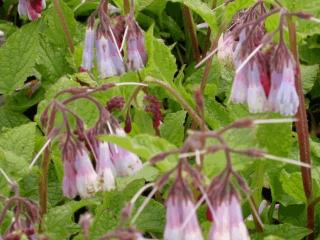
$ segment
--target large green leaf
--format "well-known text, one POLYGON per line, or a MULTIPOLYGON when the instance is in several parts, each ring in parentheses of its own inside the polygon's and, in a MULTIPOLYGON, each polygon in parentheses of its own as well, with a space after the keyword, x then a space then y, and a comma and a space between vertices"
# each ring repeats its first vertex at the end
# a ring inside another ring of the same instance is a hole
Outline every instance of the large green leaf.
POLYGON ((163 122, 160 127, 160 131, 161 137, 165 138, 166 139, 170 142, 178 146, 182 145, 181 144, 184 139, 184 132, 185 130, 183 125, 184 125, 185 120, 186 116, 186 112, 184 111, 177 111, 179 112, 171 113, 167 114, 163 122))
POLYGON ((0 94, 10 94, 16 89, 22 86, 24 81, 26 80, 28 76, 36 74, 35 66, 38 59, 39 45, 39 34, 41 23, 39 22, 34 22, 24 26, 9 37, 4 45, 0 49, 0 70, 1 74, 0 83, 0 94))

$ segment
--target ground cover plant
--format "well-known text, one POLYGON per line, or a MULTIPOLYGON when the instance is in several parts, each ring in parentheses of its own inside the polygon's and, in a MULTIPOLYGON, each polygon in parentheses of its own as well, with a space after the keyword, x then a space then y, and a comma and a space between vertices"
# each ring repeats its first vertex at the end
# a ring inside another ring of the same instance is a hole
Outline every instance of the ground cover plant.
POLYGON ((25 239, 73 239, 77 240, 100 239, 140 240, 145 239, 184 240, 219 239, 320 239, 320 129, 319 125, 320 81, 319 75, 320 53, 320 5, 318 0, 103 0, 0 0, 0 239, 8 240, 25 239))

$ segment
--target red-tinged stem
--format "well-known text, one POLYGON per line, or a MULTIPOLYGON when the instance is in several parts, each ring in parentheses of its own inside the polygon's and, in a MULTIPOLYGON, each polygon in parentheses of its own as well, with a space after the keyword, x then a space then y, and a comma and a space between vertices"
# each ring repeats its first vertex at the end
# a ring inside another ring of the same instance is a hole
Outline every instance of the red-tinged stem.
POLYGON ((200 57, 199 45, 197 37, 196 30, 194 26, 194 23, 191 10, 186 6, 183 6, 183 9, 182 9, 185 22, 185 27, 189 34, 192 46, 193 56, 197 63, 198 61, 199 63, 201 55, 200 57))
POLYGON ((63 30, 65 34, 66 39, 70 49, 71 53, 74 53, 74 45, 72 37, 70 32, 65 18, 63 14, 62 8, 61 8, 59 0, 54 0, 53 3, 54 3, 54 7, 56 10, 62 26, 63 30))
POLYGON ((124 13, 127 14, 130 12, 130 4, 129 0, 124 0, 123 3, 124 9, 124 13))
POLYGON ((47 194, 48 184, 48 175, 50 159, 50 151, 49 146, 45 149, 42 165, 42 171, 40 177, 39 188, 39 192, 40 216, 40 222, 39 229, 41 233, 43 230, 43 224, 44 216, 47 212, 47 204, 48 198, 47 194))
MULTIPOLYGON (((295 58, 297 65, 298 71, 296 79, 296 87, 300 102, 298 112, 295 117, 299 120, 296 123, 296 127, 298 135, 299 146, 300 150, 300 160, 304 163, 311 164, 310 149, 309 136, 307 116, 306 112, 304 95, 302 87, 302 83, 300 71, 299 55, 298 53, 297 44, 296 27, 293 21, 291 16, 288 16, 287 19, 289 34, 290 47, 293 54, 295 58)), ((308 203, 307 208, 307 226, 310 230, 314 231, 314 205, 312 202, 313 198, 311 169, 302 167, 301 170, 302 177, 305 195, 308 203)), ((308 236, 308 240, 313 240, 314 236, 313 233, 308 236)))

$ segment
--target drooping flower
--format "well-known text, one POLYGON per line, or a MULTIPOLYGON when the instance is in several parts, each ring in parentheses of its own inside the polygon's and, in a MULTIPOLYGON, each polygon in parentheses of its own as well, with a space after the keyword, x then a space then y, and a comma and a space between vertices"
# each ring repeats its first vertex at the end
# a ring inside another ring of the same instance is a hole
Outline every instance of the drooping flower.
POLYGON ((178 177, 175 182, 170 191, 166 204, 167 209, 166 214, 166 223, 164 235, 164 240, 201 240, 203 239, 200 227, 198 221, 194 205, 192 201, 191 195, 189 190, 183 181, 182 177, 178 177))
POLYGON ((97 30, 96 50, 97 58, 98 69, 100 74, 100 77, 103 78, 120 75, 124 73, 125 69, 121 53, 120 52, 114 36, 110 26, 107 23, 107 26, 100 25, 97 30))
POLYGON ((87 198, 93 196, 98 190, 98 185, 97 183, 98 177, 94 169, 91 161, 87 152, 83 147, 79 147, 77 150, 75 160, 75 166, 77 174, 76 175, 76 184, 79 195, 83 198, 87 198))
POLYGON ((19 0, 18 7, 18 12, 20 16, 28 16, 29 20, 33 20, 32 21, 37 19, 42 16, 41 15, 42 10, 45 9, 46 5, 46 4, 45 0, 19 0))
POLYGON ((250 112, 255 113, 262 112, 268 110, 268 105, 267 98, 262 82, 266 80, 263 78, 268 78, 261 65, 261 62, 259 62, 258 58, 254 58, 252 62, 253 63, 248 63, 248 70, 247 75, 248 81, 248 85, 247 102, 249 109, 250 112))
POLYGON ((295 82, 296 64, 294 59, 292 55, 282 40, 275 51, 270 63, 271 71, 271 88, 269 98, 269 104, 274 112, 279 112, 284 115, 293 115, 297 113, 299 104, 299 98, 296 91, 295 82))
POLYGON ((63 187, 63 195, 69 198, 75 198, 78 193, 76 185, 76 172, 74 168, 74 163, 69 160, 71 159, 64 159, 63 163, 64 167, 63 187))
POLYGON ((211 199, 211 203, 213 208, 213 221, 211 229, 209 235, 209 240, 246 240, 250 239, 248 232, 243 220, 242 212, 240 203, 236 191, 230 184, 223 189, 214 193, 215 197, 211 199))
MULTIPOLYGON (((142 163, 139 157, 133 153, 126 150, 116 145, 112 144, 110 144, 111 155, 111 159, 115 167, 116 172, 118 177, 119 176, 126 176, 133 175, 137 172, 142 168, 142 163)), ((126 134, 123 129, 117 127, 115 131, 115 134, 119 136, 126 136, 126 134)))
POLYGON ((96 162, 96 170, 98 177, 98 186, 99 190, 105 191, 109 191, 115 188, 115 174, 116 174, 114 166, 111 160, 111 155, 108 142, 99 141, 96 137, 99 135, 106 133, 104 128, 99 124, 94 128, 90 129, 87 134, 87 139, 89 140, 96 162))
POLYGON ((134 70, 132 71, 143 69, 147 61, 147 55, 145 47, 144 37, 144 33, 143 31, 138 24, 130 14, 127 21, 127 34, 126 38, 127 48, 127 66, 129 70, 134 70))
POLYGON ((93 66, 94 50, 95 35, 95 31, 92 23, 89 22, 87 27, 86 29, 84 45, 82 60, 81 68, 80 71, 85 72, 85 71, 89 71, 91 70, 93 66))
POLYGON ((115 188, 115 171, 114 166, 111 160, 111 155, 109 147, 109 144, 105 142, 99 142, 98 145, 98 150, 97 155, 98 159, 96 168, 99 179, 99 183, 101 186, 103 191, 109 191, 115 188))

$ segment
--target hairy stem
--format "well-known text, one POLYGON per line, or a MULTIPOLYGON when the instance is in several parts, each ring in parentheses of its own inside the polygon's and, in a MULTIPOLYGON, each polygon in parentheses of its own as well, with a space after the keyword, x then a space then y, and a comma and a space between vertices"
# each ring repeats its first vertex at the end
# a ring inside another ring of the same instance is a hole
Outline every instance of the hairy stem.
POLYGON ((130 4, 129 0, 123 0, 124 12, 126 14, 128 14, 130 11, 130 4))
POLYGON ((62 8, 61 8, 59 0, 54 0, 53 3, 54 3, 54 7, 56 10, 62 26, 63 30, 65 34, 66 39, 70 49, 71 53, 74 53, 74 45, 72 37, 70 32, 65 18, 63 14, 62 8))
POLYGON ((162 87, 167 91, 172 94, 175 98, 181 105, 189 114, 192 119, 199 127, 204 126, 205 126, 202 130, 206 130, 208 128, 206 127, 205 122, 203 125, 203 121, 190 105, 188 103, 175 89, 168 84, 162 81, 161 81, 149 76, 148 78, 147 76, 146 82, 156 84, 162 87))
POLYGON ((200 61, 200 57, 199 44, 198 42, 196 30, 194 26, 194 23, 191 10, 186 6, 183 6, 183 10, 182 8, 185 23, 185 27, 189 34, 192 46, 193 56, 197 63, 198 62, 200 61))
MULTIPOLYGON (((310 151, 308 124, 305 105, 305 101, 302 87, 302 83, 300 71, 299 55, 298 53, 297 44, 296 27, 293 21, 291 16, 288 16, 287 19, 289 34, 290 47, 296 61, 298 70, 296 80, 296 87, 300 102, 298 112, 296 116, 298 120, 296 123, 296 127, 298 135, 299 146, 300 150, 300 161, 307 164, 311 164, 310 151)), ((304 189, 305 194, 308 202, 307 211, 307 227, 312 230, 314 230, 314 204, 312 204, 313 193, 312 192, 312 184, 311 169, 307 168, 301 167, 301 171, 304 189)), ((314 239, 313 233, 308 236, 308 240, 314 239)))
POLYGON ((44 216, 46 214, 47 210, 47 203, 48 195, 47 197, 48 181, 48 175, 50 159, 50 151, 49 146, 45 149, 42 165, 42 171, 40 177, 39 188, 39 192, 40 216, 40 224, 39 228, 40 232, 43 231, 42 226, 43 226, 44 216))

